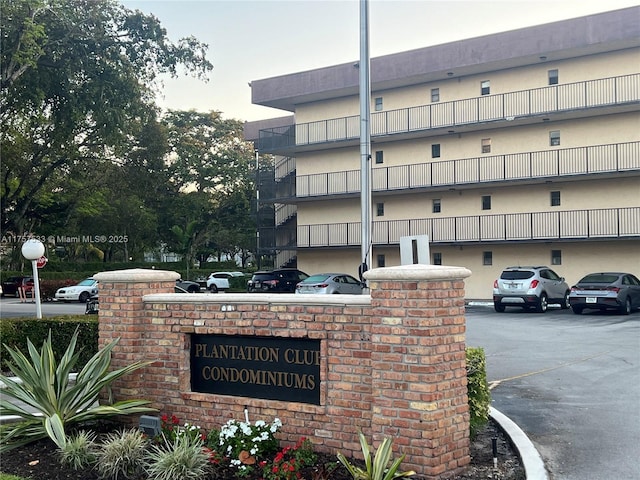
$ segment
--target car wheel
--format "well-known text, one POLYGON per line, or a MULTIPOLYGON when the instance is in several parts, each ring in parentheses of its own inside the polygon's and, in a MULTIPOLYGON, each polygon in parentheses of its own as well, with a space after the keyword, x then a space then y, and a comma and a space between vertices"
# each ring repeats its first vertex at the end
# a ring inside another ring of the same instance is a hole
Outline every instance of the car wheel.
POLYGON ((193 285, 189 287, 188 292, 191 293, 198 293, 200 291, 199 287, 197 287, 194 285, 193 285))
POLYGON ((561 308, 564 309, 569 309, 570 307, 570 302, 569 298, 570 292, 568 291, 566 291, 563 300, 561 304, 561 308))
POLYGON ((548 301, 546 293, 542 292, 537 302, 536 307, 536 311, 539 313, 544 313, 547 311, 548 305, 548 301))
POLYGON ((620 313, 624 315, 630 315, 632 311, 632 307, 630 298, 627 298, 624 303, 622 307, 619 310, 620 313))
POLYGON ((574 314, 578 315, 582 314, 583 310, 583 308, 582 307, 574 306, 572 308, 574 314))
POLYGON ((217 293, 218 291, 218 289, 216 285, 215 284, 211 284, 209 288, 211 293, 217 293))
POLYGON ((494 307, 495 311, 501 313, 505 311, 505 306, 499 303, 494 302, 494 307))
POLYGON ((88 300, 90 296, 91 295, 87 292, 82 292, 79 296, 79 301, 82 303, 86 303, 88 300))

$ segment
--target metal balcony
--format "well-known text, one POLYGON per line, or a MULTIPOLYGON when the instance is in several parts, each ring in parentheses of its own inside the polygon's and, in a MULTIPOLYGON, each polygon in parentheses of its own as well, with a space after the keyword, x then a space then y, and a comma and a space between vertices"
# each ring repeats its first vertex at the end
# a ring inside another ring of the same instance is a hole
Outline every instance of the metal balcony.
MULTIPOLYGON (((492 122, 509 121, 608 106, 634 105, 640 101, 640 73, 621 76, 549 86, 539 88, 430 104, 388 111, 371 113, 371 139, 392 135, 459 127, 492 122)), ((358 140, 360 126, 359 115, 350 116, 261 130, 259 134, 258 147, 261 152, 269 153, 278 151, 285 152, 308 146, 358 140)))
MULTIPOLYGON (((451 217, 440 217, 373 222, 372 239, 374 245, 393 245, 399 244, 401 236, 428 235, 431 243, 440 244, 457 244, 487 242, 547 241, 594 240, 629 238, 640 238, 640 207, 602 209, 534 212, 524 213, 451 217)), ((355 247, 361 244, 361 222, 337 223, 309 225, 297 225, 297 248, 340 247, 355 247)))
MULTIPOLYGON (((440 187, 454 187, 492 182, 564 177, 640 170, 640 141, 632 142, 508 154, 488 156, 378 168, 372 169, 372 191, 382 192, 440 187)), ((360 193, 360 169, 346 171, 297 176, 295 180, 296 197, 300 198, 356 194, 360 193)))

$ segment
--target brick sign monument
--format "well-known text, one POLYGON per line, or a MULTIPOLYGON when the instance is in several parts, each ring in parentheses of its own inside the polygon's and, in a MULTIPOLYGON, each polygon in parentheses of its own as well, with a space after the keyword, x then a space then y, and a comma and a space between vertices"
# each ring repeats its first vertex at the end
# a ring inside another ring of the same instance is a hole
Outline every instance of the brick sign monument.
POLYGON ((161 414, 167 413, 206 429, 219 428, 231 418, 242 420, 246 408, 251 421, 281 419, 283 425, 278 435, 283 445, 295 444, 302 436, 309 438, 318 451, 361 458, 358 430, 376 447, 384 437, 392 437, 395 455, 407 454, 401 469, 410 469, 427 478, 450 478, 469 464, 469 417, 466 387, 465 348, 464 280, 471 272, 461 267, 410 265, 369 270, 365 275, 370 285, 370 295, 211 294, 173 294, 177 272, 139 269, 96 273, 100 284, 99 332, 101 346, 120 337, 111 359, 114 369, 139 360, 150 360, 154 363, 114 384, 113 398, 147 398, 161 414))

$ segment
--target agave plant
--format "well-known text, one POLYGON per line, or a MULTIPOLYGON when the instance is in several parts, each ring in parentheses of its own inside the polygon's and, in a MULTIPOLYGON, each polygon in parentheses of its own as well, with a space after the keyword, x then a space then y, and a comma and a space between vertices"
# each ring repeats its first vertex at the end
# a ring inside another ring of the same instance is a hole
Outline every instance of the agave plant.
POLYGON ((70 425, 108 417, 154 411, 148 407, 149 401, 136 399, 126 400, 106 405, 99 405, 97 401, 102 390, 109 387, 116 380, 152 362, 136 362, 122 368, 110 371, 111 353, 119 339, 111 342, 93 356, 77 374, 75 383, 70 382, 69 376, 74 370, 80 354, 75 352, 78 332, 75 332, 66 351, 58 363, 52 351, 51 330, 44 343, 40 352, 28 341, 29 359, 21 351, 5 346, 12 359, 8 366, 19 379, 20 383, 0 374, 0 380, 5 386, 0 403, 0 415, 15 415, 21 417, 23 421, 0 431, 0 453, 48 436, 63 450, 67 441, 65 428, 70 425))
POLYGON ((384 439, 376 452, 373 460, 371 454, 371 449, 363 433, 359 431, 359 438, 365 462, 365 467, 364 469, 352 464, 340 453, 337 454, 338 459, 345 467, 354 480, 390 480, 414 475, 416 472, 412 471, 398 472, 401 463, 404 459, 406 455, 403 455, 391 463, 392 447, 392 440, 388 437, 384 439))

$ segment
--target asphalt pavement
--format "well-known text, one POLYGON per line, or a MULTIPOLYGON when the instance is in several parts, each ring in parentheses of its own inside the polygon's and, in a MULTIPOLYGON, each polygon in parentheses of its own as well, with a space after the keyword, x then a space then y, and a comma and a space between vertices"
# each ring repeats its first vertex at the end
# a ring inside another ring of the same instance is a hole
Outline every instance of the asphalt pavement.
POLYGON ((591 312, 575 316, 570 310, 550 309, 544 315, 512 308, 501 314, 486 306, 468 306, 467 311, 467 345, 484 347, 487 360, 487 375, 492 388, 492 405, 515 423, 533 443, 543 460, 552 480, 640 480, 640 356, 640 311, 627 316, 609 312, 591 312))

